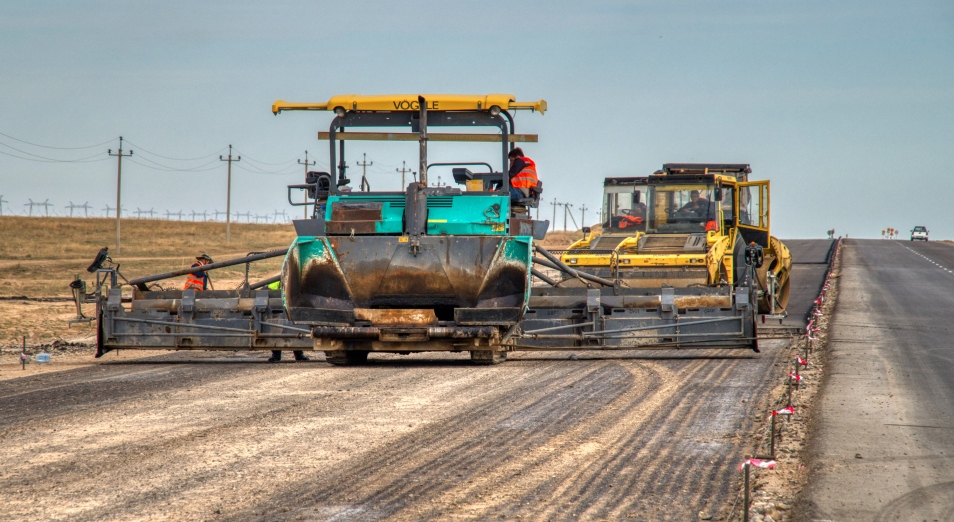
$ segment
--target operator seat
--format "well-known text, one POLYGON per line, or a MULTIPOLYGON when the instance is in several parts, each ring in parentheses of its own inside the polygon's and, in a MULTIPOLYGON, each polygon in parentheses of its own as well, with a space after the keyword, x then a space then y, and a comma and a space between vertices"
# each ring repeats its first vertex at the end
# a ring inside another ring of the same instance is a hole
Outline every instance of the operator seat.
POLYGON ((537 180, 536 185, 529 189, 530 196, 526 198, 515 199, 511 200, 512 206, 518 206, 530 208, 538 208, 543 189, 543 185, 542 181, 537 180))

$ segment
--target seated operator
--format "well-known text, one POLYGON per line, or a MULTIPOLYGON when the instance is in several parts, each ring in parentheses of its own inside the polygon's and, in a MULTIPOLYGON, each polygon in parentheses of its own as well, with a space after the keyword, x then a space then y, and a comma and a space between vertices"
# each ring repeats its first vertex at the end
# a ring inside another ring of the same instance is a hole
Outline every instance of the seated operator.
POLYGON ((618 228, 623 229, 631 227, 636 227, 642 230, 646 229, 645 228, 646 211, 647 207, 643 202, 633 203, 632 209, 623 209, 619 218, 618 228))
POLYGON ((709 200, 700 196, 700 190, 692 190, 690 193, 690 201, 678 210, 681 212, 692 212, 699 216, 705 216, 708 214, 709 204, 709 200))
POLYGON ((535 162, 531 159, 525 156, 521 148, 517 147, 509 152, 508 157, 510 161, 509 175, 510 181, 510 197, 512 201, 531 197, 531 189, 536 188, 538 179, 535 162))

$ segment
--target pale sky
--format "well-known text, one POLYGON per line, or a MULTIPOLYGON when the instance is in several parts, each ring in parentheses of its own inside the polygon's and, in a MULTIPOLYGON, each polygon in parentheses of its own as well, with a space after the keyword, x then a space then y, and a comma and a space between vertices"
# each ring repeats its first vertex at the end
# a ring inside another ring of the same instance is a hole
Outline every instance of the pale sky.
MULTIPOLYGON (((49 200, 56 215, 70 214, 65 205, 89 203, 95 216, 116 202, 116 160, 105 155, 122 134, 135 156, 123 161, 122 199, 128 216, 139 210, 198 212, 225 211, 226 164, 217 160, 231 143, 243 160, 233 165, 232 212, 302 214, 286 204, 286 184, 302 183, 304 151, 327 168, 328 146, 315 133, 327 129, 333 115, 322 112, 270 114, 273 100, 322 101, 342 93, 511 93, 522 101, 547 99, 550 109, 545 115, 518 113, 517 132, 538 134, 541 142, 525 146, 546 185, 544 199, 572 203, 577 221, 585 204, 588 223, 595 222, 604 176, 647 175, 668 162, 743 162, 752 164, 755 178, 772 180, 772 232, 783 238, 824 237, 827 228, 852 237, 876 237, 888 226, 906 233, 915 225, 927 225, 934 239, 954 239, 954 178, 947 172, 954 163, 954 2, 942 1, 561 2, 382 2, 370 1, 324 2, 171 1, 159 2, 0 0, 0 200, 4 214, 25 212, 27 202, 49 200)), ((417 144, 349 142, 349 165, 367 154, 369 179, 374 189, 399 189, 401 161, 417 165, 417 144)), ((499 150, 486 144, 462 147, 434 143, 429 160, 495 161, 499 150)), ((350 168, 350 178, 360 179, 359 167, 350 168)), ((548 204, 540 217, 553 214, 548 204)))

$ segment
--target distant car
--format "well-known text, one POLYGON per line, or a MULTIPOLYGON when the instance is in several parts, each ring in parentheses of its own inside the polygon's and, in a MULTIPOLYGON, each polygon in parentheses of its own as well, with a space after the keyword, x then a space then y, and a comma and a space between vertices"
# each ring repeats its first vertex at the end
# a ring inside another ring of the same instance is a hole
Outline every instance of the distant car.
POLYGON ((915 226, 911 232, 910 241, 919 240, 928 241, 928 230, 923 226, 915 226))

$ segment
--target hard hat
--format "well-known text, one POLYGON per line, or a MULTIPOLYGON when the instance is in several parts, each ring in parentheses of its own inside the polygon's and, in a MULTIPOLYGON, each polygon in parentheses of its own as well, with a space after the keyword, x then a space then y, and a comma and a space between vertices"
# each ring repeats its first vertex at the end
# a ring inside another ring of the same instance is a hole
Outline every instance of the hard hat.
POLYGON ((210 263, 214 262, 213 261, 211 257, 207 254, 204 253, 199 256, 196 257, 197 260, 206 260, 210 263))

